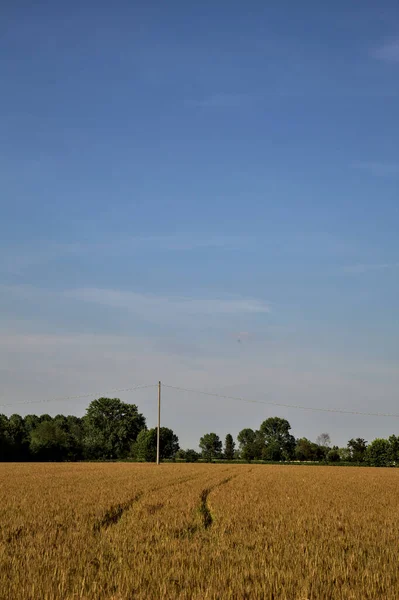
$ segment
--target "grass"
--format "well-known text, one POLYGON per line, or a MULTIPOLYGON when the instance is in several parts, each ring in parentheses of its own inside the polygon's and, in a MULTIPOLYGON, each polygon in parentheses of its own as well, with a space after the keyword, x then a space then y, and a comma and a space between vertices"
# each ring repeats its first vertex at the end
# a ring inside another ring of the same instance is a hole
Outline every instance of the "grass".
POLYGON ((276 466, 191 464, 165 465, 80 463, 76 464, 0 464, 0 599, 140 599, 295 599, 398 599, 399 489, 399 470, 391 469, 276 466))

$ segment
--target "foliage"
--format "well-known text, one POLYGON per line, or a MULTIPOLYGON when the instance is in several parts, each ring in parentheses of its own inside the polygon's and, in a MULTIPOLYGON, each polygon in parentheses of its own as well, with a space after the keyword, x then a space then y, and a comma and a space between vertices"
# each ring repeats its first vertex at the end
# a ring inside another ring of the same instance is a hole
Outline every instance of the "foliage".
POLYGON ((359 438, 353 439, 348 441, 347 447, 349 451, 350 460, 354 462, 360 463, 365 461, 367 446, 367 442, 363 438, 359 438))
POLYGON ((296 460, 303 461, 318 461, 324 459, 324 451, 316 443, 312 442, 306 438, 301 438, 296 441, 295 452, 295 456, 296 460))
POLYGON ((295 449, 295 438, 289 433, 291 428, 290 423, 285 419, 277 417, 271 417, 262 422, 259 430, 260 434, 263 438, 265 447, 262 450, 262 457, 266 460, 286 460, 293 457, 295 449), (273 456, 277 458, 269 458, 273 456))
POLYGON ((351 462, 351 455, 350 450, 346 447, 342 448, 339 448, 338 451, 340 456, 340 460, 343 462, 351 462))
MULTIPOLYGON (((138 434, 136 442, 133 444, 131 452, 132 456, 137 459, 149 462, 156 462, 157 440, 157 428, 153 428, 148 430, 143 430, 138 434)), ((179 450, 178 438, 171 429, 165 427, 161 427, 160 432, 160 460, 173 458, 179 450)))
POLYGON ((329 450, 327 454, 327 458, 328 462, 339 462, 340 460, 340 456, 339 449, 337 446, 333 446, 333 448, 329 450))
POLYGON ((198 462, 199 459, 201 455, 193 449, 186 449, 188 450, 179 449, 176 454, 175 457, 176 458, 184 461, 190 463, 198 462))
POLYGON ((231 434, 227 433, 225 440, 224 453, 224 458, 227 460, 232 460, 234 459, 235 451, 235 443, 231 434))
POLYGON ((60 425, 55 421, 49 421, 45 420, 38 424, 31 434, 30 448, 34 456, 37 460, 54 461, 59 461, 64 459, 68 453, 68 435, 66 431, 62 429, 60 425))
POLYGON ((8 418, 4 415, 0 413, 0 461, 10 460, 11 454, 11 440, 9 435, 8 426, 8 418))
POLYGON ((258 450, 256 442, 257 438, 256 432, 249 428, 245 428, 238 433, 237 439, 239 443, 239 447, 240 457, 249 462, 250 461, 258 457, 258 450))
POLYGON ((105 459, 125 458, 129 455, 132 444, 136 441, 138 435, 146 426, 145 417, 138 412, 137 406, 124 403, 117 398, 100 398, 91 402, 84 418, 84 439, 85 453, 88 458, 105 459))
POLYGON ((322 433, 317 437, 316 442, 317 445, 325 448, 329 448, 331 444, 331 439, 329 434, 325 432, 323 433, 322 433))
POLYGON ((391 464, 395 465, 399 465, 399 436, 392 435, 388 438, 389 446, 389 459, 391 464))
MULTIPOLYGON (((138 410, 137 406, 124 403, 116 398, 100 398, 90 403, 84 417, 57 415, 53 417, 48 414, 37 415, 31 414, 22 417, 16 413, 8 417, 0 413, 0 462, 45 461, 118 460, 130 458, 151 462, 156 460, 156 429, 147 430, 144 416, 138 410)), ((330 434, 324 433, 317 437, 318 444, 304 437, 296 440, 291 434, 291 425, 286 419, 271 417, 262 422, 259 429, 244 428, 237 434, 238 450, 231 434, 227 434, 222 453, 222 442, 216 433, 205 434, 200 440, 201 455, 194 449, 180 450, 177 435, 168 428, 161 427, 161 460, 177 459, 187 462, 197 462, 200 458, 204 461, 232 460, 246 462, 276 462, 287 461, 365 464, 372 466, 399 466, 399 436, 392 435, 387 439, 375 439, 370 445, 362 438, 353 438, 348 441, 346 448, 331 447, 330 434)))
POLYGON ((89 405, 86 416, 82 417, 58 415, 53 418, 49 415, 28 415, 24 418, 15 414, 8 417, 0 414, 0 461, 21 461, 30 460, 41 461, 80 460, 84 458, 94 459, 115 458, 124 458, 128 456, 131 444, 135 441, 138 433, 145 425, 145 419, 138 411, 136 406, 122 403, 119 399, 100 398, 89 405))
POLYGON ((390 458, 391 448, 389 441, 385 439, 378 438, 369 444, 369 445, 365 454, 365 459, 367 463, 371 466, 383 467, 384 466, 389 466, 391 462, 390 458))
POLYGON ((222 454, 222 443, 218 435, 214 433, 209 433, 201 437, 199 445, 201 449, 203 458, 205 458, 207 461, 211 461, 212 459, 221 458, 222 454))
POLYGON ((17 461, 26 460, 29 456, 29 439, 27 438, 23 418, 17 414, 10 415, 8 422, 8 434, 12 448, 13 460, 17 461))

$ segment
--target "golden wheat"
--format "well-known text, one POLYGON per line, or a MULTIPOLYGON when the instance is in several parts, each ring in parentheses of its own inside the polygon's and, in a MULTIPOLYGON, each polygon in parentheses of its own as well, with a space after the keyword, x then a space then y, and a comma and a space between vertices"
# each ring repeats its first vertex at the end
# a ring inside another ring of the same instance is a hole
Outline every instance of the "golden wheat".
POLYGON ((90 599, 239 599, 397 599, 399 595, 398 558, 399 526, 399 470, 386 469, 248 465, 223 465, 59 464, 1 464, 0 469, 0 598, 17 600, 90 599))

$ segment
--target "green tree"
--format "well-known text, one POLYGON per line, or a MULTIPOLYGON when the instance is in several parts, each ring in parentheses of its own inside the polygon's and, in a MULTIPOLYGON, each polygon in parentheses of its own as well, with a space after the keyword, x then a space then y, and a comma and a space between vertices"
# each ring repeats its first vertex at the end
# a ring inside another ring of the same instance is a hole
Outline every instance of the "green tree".
POLYGON ((249 461, 261 458, 262 446, 262 440, 260 439, 259 432, 255 431, 250 428, 245 428, 239 432, 237 438, 239 445, 240 457, 244 460, 249 461))
POLYGON ((390 449, 389 450, 389 458, 391 463, 395 465, 399 465, 399 436, 391 435, 388 439, 390 449))
POLYGON ((390 450, 391 450, 389 441, 381 438, 377 438, 372 442, 369 445, 365 454, 365 459, 367 463, 371 466, 379 467, 388 466, 391 464, 390 457, 390 450))
POLYGON ((26 434, 29 440, 30 440, 30 435, 33 430, 37 427, 40 422, 40 417, 36 415, 31 414, 24 416, 24 425, 26 434))
POLYGON ((66 418, 67 422, 67 426, 69 451, 69 456, 70 460, 81 460, 84 456, 84 432, 83 419, 69 414, 66 418))
POLYGON ((351 460, 351 454, 350 450, 346 447, 342 448, 339 448, 339 450, 340 460, 344 462, 350 462, 351 460))
POLYGON ((12 446, 8 428, 8 418, 6 415, 0 414, 0 461, 7 461, 12 460, 11 451, 12 453, 12 446))
MULTIPOLYGON (((138 459, 148 462, 156 462, 157 438, 157 428, 153 428, 148 430, 143 430, 138 434, 136 442, 132 445, 132 456, 138 459)), ((178 437, 174 434, 173 430, 166 427, 161 427, 160 432, 160 460, 174 458, 179 449, 178 437)))
POLYGON ((332 446, 334 447, 330 449, 327 454, 327 461, 335 463, 340 461, 340 455, 338 446, 332 446))
POLYGON ((222 443, 218 435, 214 433, 209 433, 201 437, 199 444, 202 452, 202 456, 208 461, 212 461, 214 459, 221 458, 222 454, 222 443))
POLYGON ((47 421, 51 421, 54 419, 48 414, 46 413, 39 416, 39 420, 40 422, 47 421))
POLYGON ((61 461, 65 459, 68 449, 68 437, 66 433, 55 420, 51 421, 44 420, 36 428, 31 431, 30 449, 35 459, 46 461, 61 461))
POLYGON ((146 426, 144 416, 138 412, 137 406, 124 403, 118 398, 100 398, 91 402, 83 419, 84 429, 84 443, 86 456, 90 458, 107 459, 124 458, 128 456, 132 445, 136 440, 138 435, 146 426))
MULTIPOLYGON (((262 456, 275 456, 279 455, 282 458, 277 458, 274 460, 286 460, 293 457, 295 448, 295 438, 290 433, 291 426, 287 420, 279 417, 272 417, 264 420, 260 427, 260 434, 263 438, 266 447, 262 452, 262 456), (267 450, 267 446, 271 446, 269 450, 267 450)), ((271 461, 275 459, 267 459, 271 461)))
POLYGON ((359 438, 353 439, 348 441, 347 447, 349 451, 350 455, 350 460, 353 462, 363 462, 365 461, 367 446, 367 442, 363 438, 359 438))
POLYGON ((285 459, 281 445, 278 440, 272 440, 266 444, 262 450, 262 459, 266 461, 281 461, 285 459))
POLYGON ((227 434, 225 439, 224 454, 224 458, 228 460, 233 460, 235 455, 235 443, 231 434, 227 434))
POLYGON ((186 462, 190 463, 197 462, 198 462, 199 458, 200 458, 200 454, 193 449, 187 449, 186 452, 186 462))
POLYGON ((27 435, 25 428, 24 420, 19 414, 12 414, 8 421, 8 433, 11 445, 12 460, 17 461, 23 461, 29 459, 29 438, 27 435))
POLYGON ((65 460, 79 460, 83 458, 84 438, 83 424, 82 419, 71 415, 67 416, 61 415, 57 415, 54 419, 54 421, 62 430, 66 435, 67 442, 65 448, 65 460))
POLYGON ((193 449, 186 449, 188 450, 179 449, 177 453, 176 452, 176 457, 189 463, 197 462, 200 458, 200 454, 193 449))
POLYGON ((301 438, 296 440, 295 453, 295 458, 300 461, 316 461, 320 460, 320 450, 318 445, 306 438, 301 438))

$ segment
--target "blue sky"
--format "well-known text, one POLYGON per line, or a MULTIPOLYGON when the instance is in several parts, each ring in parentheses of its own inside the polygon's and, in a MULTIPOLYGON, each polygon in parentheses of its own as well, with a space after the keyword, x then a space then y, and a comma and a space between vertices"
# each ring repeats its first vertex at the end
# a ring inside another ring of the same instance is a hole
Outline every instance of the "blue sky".
MULTIPOLYGON (((398 322, 399 278, 399 10, 396 2, 337 2, 327 10, 320 2, 253 3, 246 10, 242 2, 205 2, 196 4, 172 2, 77 3, 5 2, 1 8, 0 67, 2 90, 0 97, 0 338, 1 404, 63 396, 157 381, 277 402, 373 412, 396 412, 399 371, 398 322)), ((399 420, 329 415, 211 400, 166 392, 165 423, 175 427, 183 445, 195 445, 200 435, 211 429, 236 434, 242 426, 257 426, 265 417, 278 414, 289 419, 295 434, 313 438, 325 430, 340 445, 353 436, 373 437, 398 432, 399 420)), ((35 411, 83 413, 87 401, 77 400, 34 406, 35 411)), ((155 416, 152 390, 123 396, 123 400, 136 401, 153 425, 155 416)), ((32 411, 32 406, 15 405, 19 412, 32 411)))

